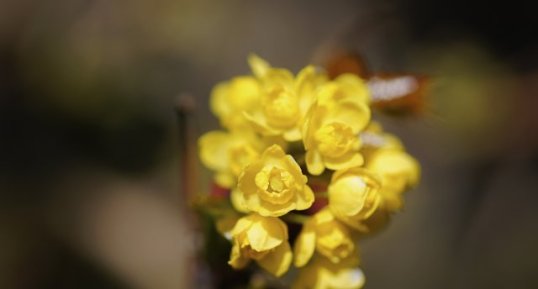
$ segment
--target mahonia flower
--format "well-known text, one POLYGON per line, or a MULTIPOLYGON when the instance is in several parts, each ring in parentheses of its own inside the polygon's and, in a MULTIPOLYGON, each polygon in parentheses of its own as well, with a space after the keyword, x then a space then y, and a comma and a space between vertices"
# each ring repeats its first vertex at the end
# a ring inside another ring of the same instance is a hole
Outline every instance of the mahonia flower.
POLYGON ((364 283, 364 276, 359 267, 359 255, 358 240, 379 230, 388 224, 392 214, 403 207, 403 193, 417 184, 420 177, 419 163, 405 152, 404 146, 396 136, 385 132, 380 124, 371 120, 371 106, 378 107, 379 101, 372 97, 368 86, 364 80, 354 74, 340 74, 335 78, 312 66, 305 67, 296 75, 285 69, 275 68, 259 57, 251 55, 248 60, 253 75, 235 77, 214 87, 211 93, 210 106, 225 130, 208 132, 199 138, 199 152, 202 163, 215 172, 214 181, 230 195, 214 193, 219 197, 211 196, 200 201, 215 218, 216 229, 233 244, 228 262, 234 269, 242 269, 254 260, 259 266, 279 278, 289 270, 293 258, 297 273, 288 275, 297 277, 292 285, 293 289, 360 289, 364 283), (284 221, 303 224, 295 241, 293 253, 288 240, 288 228, 284 221), (289 213, 294 210, 308 210, 301 214, 289 213), (309 184, 319 192, 316 197, 309 184), (310 176, 324 176, 307 179, 307 171, 310 176), (298 163, 305 166, 305 174, 298 163))
POLYGON ((277 217, 285 214, 292 210, 304 210, 309 208, 314 201, 314 195, 310 187, 306 184, 307 180, 306 176, 302 174, 301 169, 292 156, 286 155, 282 148, 275 144, 265 150, 259 158, 245 167, 239 177, 238 184, 238 188, 248 210, 255 212, 263 216, 270 216, 277 217))
POLYGON ((238 220, 231 232, 231 237, 233 241, 233 245, 230 257, 229 263, 233 268, 238 269, 244 268, 251 260, 255 260, 259 266, 263 268, 270 273, 278 277, 287 272, 292 260, 292 254, 288 239, 287 225, 278 218, 272 217, 264 217, 257 214, 252 214, 238 220))
POLYGON ((354 242, 348 229, 335 218, 330 210, 326 208, 317 213, 305 223, 302 230, 295 243, 294 250, 294 262, 295 266, 300 267, 304 266, 312 257, 315 250, 319 253, 327 258, 333 263, 337 263, 353 254, 357 254, 357 250, 354 242))
POLYGON ((366 164, 366 168, 379 176, 381 181, 381 186, 379 190, 382 201, 382 206, 389 211, 393 212, 401 209, 403 205, 403 199, 402 195, 405 191, 414 186, 418 183, 420 176, 420 167, 417 161, 404 151, 395 149, 380 149, 371 156, 366 164))
POLYGON ((210 104, 212 111, 219 119, 222 126, 231 130, 240 130, 250 128, 250 125, 243 115, 243 112, 252 110, 260 106, 260 95, 261 89, 259 81, 254 76, 241 76, 233 78, 230 82, 222 82, 215 86, 211 93, 210 104))
POLYGON ((219 185, 225 188, 232 188, 236 183, 237 179, 243 168, 257 158, 258 158, 264 147, 263 141, 251 133, 216 131, 212 131, 203 135, 199 140, 199 148, 200 158, 203 164, 216 172, 215 178, 215 182, 219 185))
POLYGON ((365 278, 361 269, 357 267, 357 261, 352 258, 348 261, 337 263, 333 263, 322 257, 317 257, 305 267, 301 269, 291 288, 296 289, 357 289, 362 288, 365 282, 365 278))
POLYGON ((373 214, 378 207, 381 200, 379 193, 380 183, 376 176, 362 168, 356 167, 338 171, 333 174, 331 182, 328 188, 329 207, 334 215, 340 220, 350 226, 360 231, 368 231, 362 222, 373 214))
POLYGON ((320 175, 327 168, 334 170, 339 170, 362 165, 364 160, 359 152, 360 142, 357 134, 368 124, 370 117, 370 110, 367 104, 368 100, 368 92, 367 87, 361 79, 352 75, 342 75, 335 80, 324 84, 320 89, 317 100, 312 106, 303 125, 304 146, 306 150, 306 163, 309 174, 320 175))
POLYGON ((315 98, 315 90, 326 78, 324 74, 316 73, 314 66, 309 66, 300 71, 295 78, 289 71, 284 69, 272 68, 267 62, 256 56, 253 55, 248 58, 253 72, 259 81, 261 89, 259 106, 244 111, 244 115, 252 125, 256 131, 264 135, 282 135, 285 140, 290 141, 297 141, 301 139, 301 127, 305 116, 315 98))

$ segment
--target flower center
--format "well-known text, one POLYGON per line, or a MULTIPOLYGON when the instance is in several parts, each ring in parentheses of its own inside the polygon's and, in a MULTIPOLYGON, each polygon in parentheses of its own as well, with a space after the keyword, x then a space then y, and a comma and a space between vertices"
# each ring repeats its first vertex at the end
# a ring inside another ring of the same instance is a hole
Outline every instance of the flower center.
POLYGON ((343 155, 349 151, 357 140, 350 126, 342 123, 335 122, 328 124, 324 125, 319 129, 316 132, 314 137, 318 144, 318 149, 322 155, 330 157, 339 157, 343 155))
POLYGON ((268 202, 275 204, 285 204, 293 197, 293 176, 287 171, 277 167, 271 166, 266 166, 255 176, 255 181, 260 198, 268 202))

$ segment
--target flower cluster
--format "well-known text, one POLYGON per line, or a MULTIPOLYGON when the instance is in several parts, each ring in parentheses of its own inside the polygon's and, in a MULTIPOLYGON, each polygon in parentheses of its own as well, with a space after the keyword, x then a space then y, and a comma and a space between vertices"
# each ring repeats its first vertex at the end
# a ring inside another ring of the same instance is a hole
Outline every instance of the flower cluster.
POLYGON ((403 205, 403 193, 419 182, 419 163, 407 153, 398 138, 383 131, 380 124, 371 120, 371 96, 367 82, 354 74, 341 74, 331 80, 324 71, 308 65, 295 76, 287 70, 273 67, 255 55, 249 57, 252 75, 237 77, 217 85, 212 92, 210 103, 212 111, 218 118, 224 130, 207 132, 199 140, 199 150, 202 163, 214 172, 214 183, 230 192, 228 200, 234 210, 226 216, 219 216, 217 222, 219 229, 232 243, 229 263, 233 268, 242 269, 253 261, 272 275, 280 277, 295 267, 293 288, 361 288, 364 282, 362 271, 358 267, 360 259, 358 241, 362 237, 377 231, 385 225, 392 214, 399 211, 403 205), (302 227, 291 241, 288 230, 288 223, 299 223, 302 227))

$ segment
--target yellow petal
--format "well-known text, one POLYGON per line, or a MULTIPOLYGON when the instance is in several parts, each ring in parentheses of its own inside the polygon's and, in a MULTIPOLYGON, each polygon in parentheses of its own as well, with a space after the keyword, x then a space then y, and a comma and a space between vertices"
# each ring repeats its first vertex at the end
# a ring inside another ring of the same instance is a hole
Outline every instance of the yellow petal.
POLYGON ((224 188, 229 188, 233 187, 236 183, 236 177, 232 174, 228 172, 219 172, 215 174, 214 179, 216 183, 220 186, 224 188))
POLYGON ((261 58, 255 54, 250 54, 248 57, 248 62, 252 71, 255 76, 259 77, 263 77, 268 71, 271 67, 269 63, 261 58))
POLYGON ((345 91, 353 92, 351 96, 355 99, 360 102, 368 103, 370 100, 370 92, 367 85, 365 81, 353 74, 346 73, 338 76, 335 80, 345 91))
POLYGON ((352 254, 356 253, 356 247, 349 231, 347 227, 335 219, 335 217, 329 208, 325 208, 314 215, 315 226, 316 230, 316 247, 318 252, 328 258, 334 263, 338 263, 352 254))
POLYGON ((269 157, 278 159, 283 158, 284 158, 286 154, 285 153, 284 151, 279 145, 275 144, 266 149, 263 153, 262 156, 262 158, 267 158, 269 157))
POLYGON ((419 181, 420 175, 420 166, 416 160, 404 151, 396 150, 380 150, 375 154, 367 165, 367 168, 382 176, 383 180, 383 186, 399 187, 394 184, 400 184, 399 181, 402 181, 404 187, 398 189, 402 190, 414 186, 419 181))
POLYGON ((306 115, 303 123, 301 129, 303 139, 303 143, 305 150, 309 150, 315 146, 312 135, 315 132, 311 125, 312 119, 313 110, 311 108, 306 115))
POLYGON ((263 163, 259 161, 254 161, 245 167, 244 167, 242 171, 238 177, 238 188, 246 195, 256 190, 255 178, 257 174, 263 167, 263 163))
POLYGON ((306 266, 300 269, 297 277, 292 285, 292 289, 360 289, 364 284, 364 276, 359 268, 357 268, 357 262, 356 262, 350 258, 338 264, 331 263, 325 258, 317 256, 306 266))
POLYGON ((267 89, 271 89, 277 87, 291 88, 290 86, 292 85, 294 77, 289 70, 280 68, 271 68, 266 71, 264 75, 260 77, 260 79, 267 89))
POLYGON ((339 89, 338 85, 336 83, 332 82, 328 82, 321 87, 318 93, 317 102, 318 105, 323 106, 330 106, 334 104, 335 102, 335 96, 338 95, 338 96, 342 95, 337 93, 339 89))
POLYGON ((246 217, 244 217, 239 219, 231 231, 232 237, 238 236, 240 234, 246 231, 249 227, 253 225, 256 220, 256 216, 254 215, 250 215, 246 217))
POLYGON ((256 251, 261 252, 269 250, 274 248, 280 245, 283 241, 287 239, 287 227, 280 219, 271 217, 259 217, 257 221, 248 229, 247 233, 247 237, 249 241, 250 247, 256 251))
POLYGON ((241 269, 243 268, 249 263, 250 259, 246 257, 241 254, 242 253, 239 244, 235 243, 234 244, 231 251, 230 259, 227 263, 236 269, 241 269))
POLYGON ((343 259, 349 256, 355 252, 355 247, 350 235, 346 227, 338 222, 333 222, 335 223, 329 224, 332 227, 323 234, 318 234, 317 243, 316 247, 319 253, 323 255, 328 258, 334 263, 339 263, 343 259))
POLYGON ((261 134, 265 136, 273 136, 277 135, 281 132, 280 131, 273 128, 268 125, 265 119, 262 115, 258 114, 243 112, 243 115, 245 118, 253 128, 255 130, 261 134))
POLYGON ((307 180, 306 176, 304 176, 300 167, 293 157, 290 155, 285 155, 279 159, 280 162, 286 171, 287 170, 293 177, 295 182, 300 183, 298 184, 303 184, 307 182, 307 180))
POLYGON ((221 82, 215 86, 211 92, 210 103, 210 108, 213 113, 214 114, 219 117, 226 116, 224 115, 229 115, 231 111, 231 107, 227 103, 226 98, 228 91, 229 83, 225 82, 221 82))
POLYGON ((335 108, 330 111, 330 115, 326 118, 326 122, 339 122, 344 123, 350 126, 355 134, 362 130, 366 127, 370 120, 371 114, 370 109, 365 103, 345 102, 339 102, 335 108))
POLYGON ((227 100, 227 105, 231 105, 233 109, 232 112, 236 112, 238 110, 248 110, 259 105, 259 101, 260 90, 259 83, 256 78, 249 76, 240 76, 234 78, 230 81, 228 95, 227 100))
POLYGON ((243 213, 247 213, 250 211, 249 210, 246 204, 243 193, 238 189, 236 188, 231 191, 230 198, 233 207, 238 211, 243 213))
POLYGON ((269 253, 262 258, 256 261, 263 269, 276 276, 279 277, 288 271, 290 265, 292 260, 292 254, 290 246, 288 242, 286 241, 269 253))
POLYGON ((320 282, 325 285, 320 288, 328 288, 351 289, 357 289, 362 288, 365 282, 365 278, 363 272, 358 268, 345 268, 347 269, 342 269, 335 272, 325 271, 321 274, 320 278, 320 282))
POLYGON ((352 216, 358 214, 361 209, 362 209, 369 190, 365 181, 359 176, 346 176, 331 183, 328 190, 329 192, 329 205, 332 211, 348 216, 352 216))
POLYGON ((198 141, 200 154, 200 158, 203 164, 209 168, 215 170, 220 171, 225 170, 229 167, 228 150, 230 137, 229 134, 223 131, 211 131, 201 136, 198 141))
POLYGON ((296 208, 298 210, 305 210, 311 207, 315 200, 315 198, 314 194, 312 190, 308 185, 304 185, 303 190, 302 192, 298 192, 296 203, 297 203, 296 208))
POLYGON ((283 136, 285 140, 290 142, 297 141, 301 140, 302 137, 301 132, 298 127, 295 127, 290 130, 285 131, 283 135, 283 136))
POLYGON ((287 213, 292 210, 296 209, 296 205, 294 202, 290 202, 283 204, 273 204, 263 200, 256 196, 252 196, 246 198, 247 207, 252 211, 256 212, 262 216, 269 217, 278 217, 283 215, 287 213))
POLYGON ((302 116, 306 114, 316 98, 316 91, 320 84, 324 83, 326 80, 325 75, 321 73, 316 73, 316 69, 312 66, 307 66, 301 70, 298 74, 296 78, 295 86, 295 90, 299 98, 299 105, 302 116))
POLYGON ((309 90, 310 86, 314 83, 313 79, 316 75, 315 67, 311 65, 304 67, 297 75, 295 83, 295 89, 299 94, 304 93, 304 90, 309 90))
POLYGON ((313 175, 321 175, 325 169, 321 155, 315 150, 310 150, 306 152, 305 159, 307 167, 309 173, 313 175))
POLYGON ((301 267, 305 265, 311 258, 315 250, 316 246, 316 236, 315 231, 312 225, 307 222, 303 227, 301 232, 297 238, 294 245, 294 263, 296 267, 301 267))
POLYGON ((364 160, 361 154, 360 153, 356 153, 350 152, 338 158, 332 158, 324 157, 323 160, 325 164, 326 167, 332 170, 342 170, 350 168, 355 167, 361 166, 364 162, 364 160))

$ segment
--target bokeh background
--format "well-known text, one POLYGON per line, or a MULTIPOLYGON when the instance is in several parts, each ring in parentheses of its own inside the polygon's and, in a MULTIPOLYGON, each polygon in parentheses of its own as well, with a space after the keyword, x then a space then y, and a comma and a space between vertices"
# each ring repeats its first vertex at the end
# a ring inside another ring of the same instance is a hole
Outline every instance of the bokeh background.
POLYGON ((344 49, 362 54, 373 71, 412 72, 430 75, 433 79, 427 112, 420 116, 400 118, 377 114, 376 118, 403 140, 409 150, 423 165, 422 185, 407 195, 405 211, 397 216, 385 232, 362 242, 363 269, 367 278, 366 288, 538 288, 538 112, 538 50, 536 29, 538 18, 529 3, 517 0, 498 4, 480 1, 372 1, 214 1, 156 0, 152 1, 64 0, 1 0, 0 5, 0 288, 25 288, 210 288, 215 282, 196 256, 203 241, 188 201, 191 195, 208 192, 210 177, 196 159, 196 137, 218 126, 208 107, 208 95, 214 83, 248 72, 246 56, 253 51, 276 65, 296 71, 308 63, 321 64, 332 52, 344 49))

